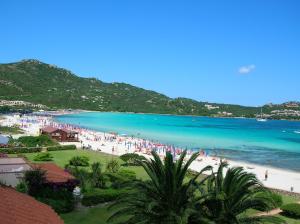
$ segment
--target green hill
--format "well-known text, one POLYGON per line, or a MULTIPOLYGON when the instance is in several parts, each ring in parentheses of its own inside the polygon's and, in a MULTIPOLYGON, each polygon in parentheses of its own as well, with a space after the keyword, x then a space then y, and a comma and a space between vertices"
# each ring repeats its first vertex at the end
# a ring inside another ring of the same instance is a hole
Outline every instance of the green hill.
POLYGON ((70 71, 48 64, 35 60, 24 60, 20 62, 5 64, 0 64, 0 100, 21 100, 38 104, 43 104, 54 109, 60 109, 65 108, 105 111, 136 112, 151 113, 174 114, 217 116, 240 116, 253 117, 261 109, 254 107, 246 107, 237 105, 217 104, 209 104, 220 108, 214 109, 208 109, 205 102, 198 102, 192 99, 180 98, 173 99, 153 91, 147 90, 123 83, 106 83, 94 78, 83 78, 75 75, 70 71), (223 114, 220 114, 224 111, 232 114, 223 114))

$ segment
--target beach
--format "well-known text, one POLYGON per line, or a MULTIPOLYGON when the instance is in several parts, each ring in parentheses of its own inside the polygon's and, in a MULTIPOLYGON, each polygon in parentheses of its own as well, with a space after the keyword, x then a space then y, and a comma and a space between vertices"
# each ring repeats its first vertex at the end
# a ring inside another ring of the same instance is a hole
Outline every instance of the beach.
MULTIPOLYGON (((184 149, 177 147, 164 144, 146 139, 116 133, 96 131, 85 128, 79 126, 61 123, 53 119, 53 115, 60 115, 59 111, 58 113, 47 115, 25 115, 21 117, 18 115, 4 115, 0 122, 1 125, 6 126, 12 126, 17 125, 26 132, 22 135, 39 135, 41 128, 48 126, 67 129, 78 132, 79 142, 71 143, 60 143, 63 144, 76 144, 78 148, 85 148, 83 149, 98 151, 119 156, 126 153, 137 153, 150 158, 150 151, 155 150, 162 159, 166 152, 169 151, 177 158, 184 149)), ((262 183, 267 187, 290 192, 292 188, 294 193, 300 193, 300 172, 268 166, 255 164, 237 160, 227 160, 229 167, 241 166, 246 170, 255 174, 262 183), (264 177, 267 171, 267 179, 264 177)), ((191 170, 199 171, 208 165, 212 166, 215 172, 216 171, 221 160, 219 157, 206 154, 204 151, 200 151, 198 158, 191 165, 191 170)), ((188 157, 195 151, 188 150, 188 157)), ((14 138, 21 136, 17 135, 14 138)))

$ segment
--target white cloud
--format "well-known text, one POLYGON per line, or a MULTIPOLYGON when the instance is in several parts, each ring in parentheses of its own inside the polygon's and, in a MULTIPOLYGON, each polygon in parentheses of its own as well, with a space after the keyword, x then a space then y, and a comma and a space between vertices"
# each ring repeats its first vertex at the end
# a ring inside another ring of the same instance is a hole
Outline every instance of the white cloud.
POLYGON ((247 74, 251 72, 255 69, 256 66, 252 64, 252 65, 243 66, 239 68, 238 72, 241 74, 247 74))

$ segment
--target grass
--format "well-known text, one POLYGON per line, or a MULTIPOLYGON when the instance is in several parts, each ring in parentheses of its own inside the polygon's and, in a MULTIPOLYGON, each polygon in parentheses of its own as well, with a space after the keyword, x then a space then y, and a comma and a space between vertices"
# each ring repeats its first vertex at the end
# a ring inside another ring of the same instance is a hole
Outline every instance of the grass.
POLYGON ((22 134, 23 132, 20 128, 16 127, 0 126, 0 133, 7 134, 22 134))
MULTIPOLYGON (((89 159, 90 164, 94 162, 99 162, 105 167, 106 165, 112 158, 117 160, 121 164, 125 163, 118 157, 100 152, 91 151, 83 150, 65 150, 63 151, 53 151, 49 152, 53 157, 53 162, 57 164, 59 166, 63 168, 69 161, 72 157, 77 156, 87 156, 89 159)), ((144 180, 148 178, 147 174, 146 173, 143 169, 142 167, 136 166, 128 166, 130 167, 121 166, 121 169, 125 169, 134 171, 136 174, 137 178, 142 179, 144 180)), ((39 153, 27 153, 25 154, 24 154, 30 161, 35 162, 34 160, 35 156, 39 153)))
POLYGON ((74 211, 70 213, 60 215, 65 222, 65 224, 76 224, 80 223, 85 224, 109 224, 105 221, 111 216, 112 212, 107 210, 108 205, 102 205, 91 208, 86 208, 79 211, 74 211))

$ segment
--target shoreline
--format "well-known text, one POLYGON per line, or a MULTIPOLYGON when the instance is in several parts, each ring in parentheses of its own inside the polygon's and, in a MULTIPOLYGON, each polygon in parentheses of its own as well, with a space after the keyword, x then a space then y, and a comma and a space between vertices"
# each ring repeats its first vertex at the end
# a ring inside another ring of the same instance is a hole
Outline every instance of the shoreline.
MULTIPOLYGON (((171 116, 175 116, 190 117, 197 117, 208 118, 212 118, 231 119, 244 119, 255 120, 258 118, 241 117, 215 116, 196 115, 180 114, 170 114, 164 113, 166 114, 154 113, 136 112, 129 112, 111 111, 101 111, 83 110, 73 110, 76 111, 80 111, 76 113, 80 113, 82 112, 97 113, 109 113, 132 114, 151 115, 171 116)), ((267 119, 270 121, 287 121, 296 122, 300 122, 300 119, 267 119)), ((63 115, 72 114, 76 114, 71 112, 69 113, 61 114, 63 115)), ((56 116, 60 116, 62 115, 58 115, 56 116)))
MULTIPOLYGON (((37 135, 40 128, 44 126, 50 125, 73 130, 80 131, 79 138, 81 142, 76 143, 78 148, 87 147, 95 151, 99 151, 114 155, 119 156, 125 153, 136 153, 148 156, 149 154, 149 149, 156 147, 155 144, 159 145, 159 154, 162 158, 168 146, 161 144, 158 142, 154 142, 136 137, 117 135, 100 131, 88 129, 87 127, 81 128, 77 126, 65 124, 57 122, 55 118, 60 114, 58 114, 46 117, 43 117, 39 115, 27 115, 21 118, 13 115, 5 115, 5 119, 0 121, 0 123, 5 122, 10 125, 17 124, 24 130, 27 135, 37 135)), ((294 193, 300 193, 300 172, 292 170, 245 162, 237 160, 232 160, 228 159, 229 167, 241 166, 248 172, 253 172, 266 187, 281 190, 292 193, 290 187, 294 187, 294 193), (268 170, 269 176, 267 181, 264 180, 265 171, 268 170)), ((201 155, 191 165, 191 170, 199 171, 207 165, 211 165, 216 170, 220 161, 220 157, 214 156, 201 155)), ((59 113, 63 115, 67 113, 59 113)), ((192 153, 190 149, 189 155, 192 153)))

